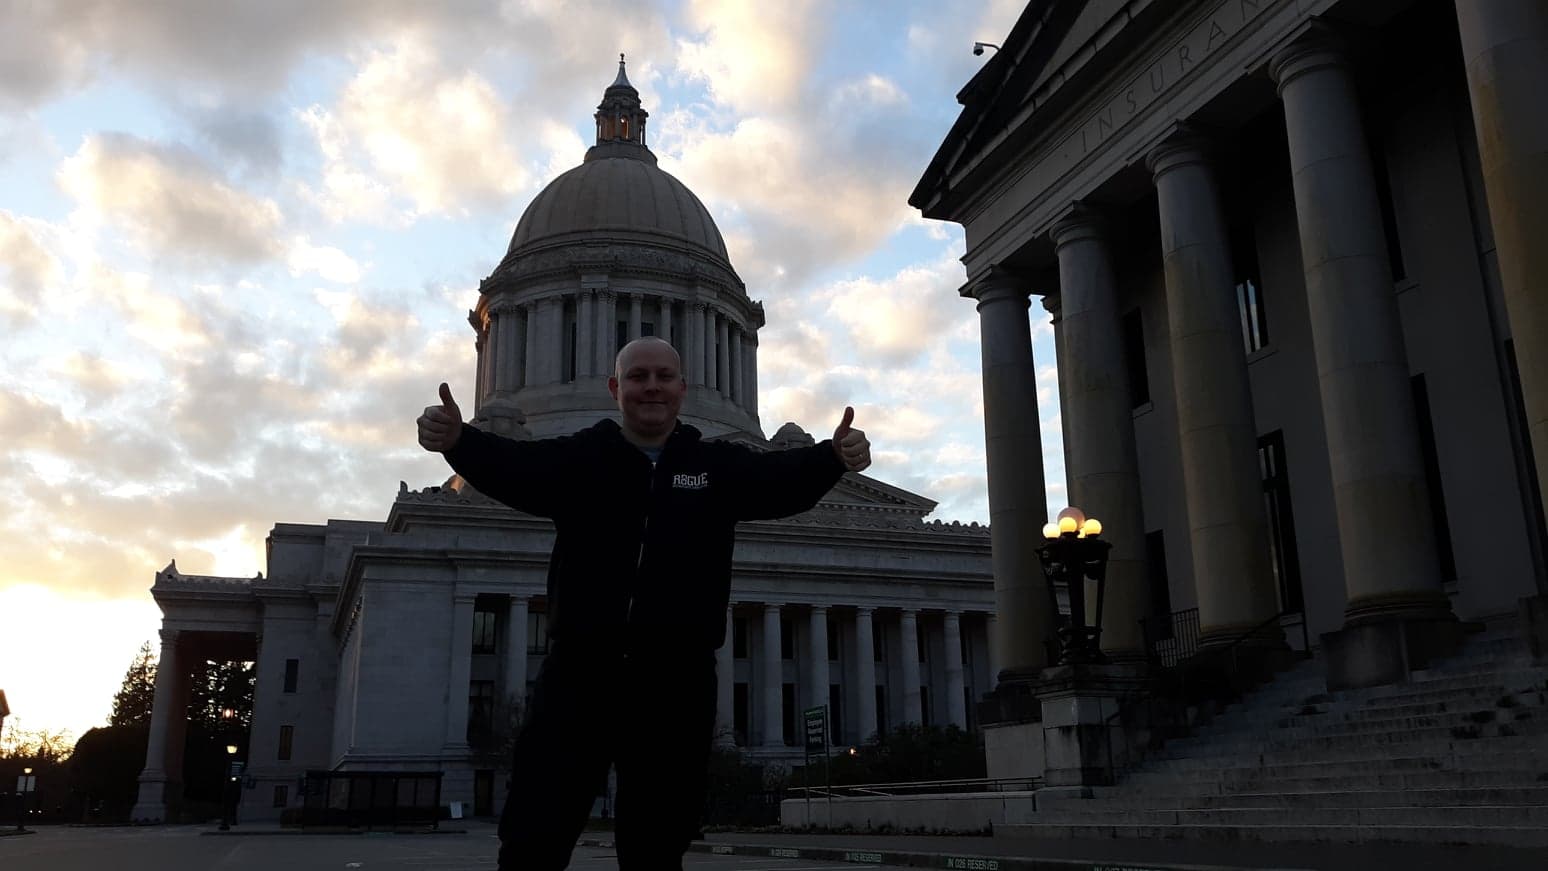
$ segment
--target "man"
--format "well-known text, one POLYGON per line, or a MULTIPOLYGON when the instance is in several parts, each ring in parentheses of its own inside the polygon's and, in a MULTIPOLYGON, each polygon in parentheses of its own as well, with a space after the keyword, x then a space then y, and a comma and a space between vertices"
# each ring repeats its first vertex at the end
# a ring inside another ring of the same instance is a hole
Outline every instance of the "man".
POLYGON ((701 812, 716 708, 715 651, 724 641, 735 523, 788 516, 810 509, 846 471, 860 471, 870 464, 869 444, 847 407, 832 440, 804 448, 763 453, 731 443, 702 441, 698 430, 677 420, 687 388, 677 351, 660 338, 642 338, 621 349, 607 387, 620 408, 621 423, 606 419, 571 436, 532 441, 512 441, 465 424, 446 384, 440 386, 441 405, 428 407, 418 421, 419 442, 426 450, 442 452, 454 470, 480 491, 518 510, 553 519, 556 535, 548 576, 547 604, 552 645, 539 674, 514 751, 512 785, 500 826, 502 871, 554 871, 565 868, 611 765, 617 770, 616 841, 620 870, 679 869, 701 812))

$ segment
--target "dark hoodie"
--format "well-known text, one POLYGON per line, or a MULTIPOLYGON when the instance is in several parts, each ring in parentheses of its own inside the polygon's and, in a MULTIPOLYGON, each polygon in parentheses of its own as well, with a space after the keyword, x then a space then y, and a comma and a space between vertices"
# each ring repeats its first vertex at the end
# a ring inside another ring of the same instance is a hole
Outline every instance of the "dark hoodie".
POLYGON ((724 642, 735 525, 739 521, 785 517, 808 510, 837 483, 844 470, 829 439, 809 447, 763 453, 737 444, 701 440, 699 430, 679 422, 653 468, 648 456, 625 439, 617 422, 605 420, 574 435, 534 441, 515 441, 465 425, 456 446, 444 454, 453 469, 476 489, 519 511, 552 519, 557 530, 548 575, 547 601, 550 636, 563 647, 601 654, 634 651, 656 653, 713 651, 724 642))

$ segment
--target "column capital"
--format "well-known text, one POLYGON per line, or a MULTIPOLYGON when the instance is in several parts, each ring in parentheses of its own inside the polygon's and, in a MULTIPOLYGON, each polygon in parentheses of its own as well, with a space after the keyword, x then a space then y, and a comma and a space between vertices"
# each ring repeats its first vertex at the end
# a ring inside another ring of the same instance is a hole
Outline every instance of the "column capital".
POLYGON ((1022 306, 1030 308, 1030 293, 1029 282, 1021 275, 996 264, 986 272, 959 289, 959 295, 977 300, 981 311, 986 304, 1010 301, 1019 301, 1022 306))
POLYGON ((598 299, 605 302, 614 302, 619 294, 615 291, 604 287, 596 290, 595 292, 598 299))
POLYGON ((869 617, 874 616, 875 608, 866 606, 856 606, 855 611, 857 616, 864 616, 869 617))
POLYGON ((508 598, 511 605, 522 604, 524 605, 529 604, 532 597, 528 595, 520 594, 509 594, 508 598))
POLYGON ((163 628, 158 631, 162 646, 175 645, 179 638, 180 630, 163 628))
POLYGON ((1041 303, 1045 310, 1049 313, 1054 324, 1058 324, 1062 319, 1062 295, 1059 293, 1050 293, 1041 297, 1041 303))
POLYGON ((1181 123, 1145 156, 1145 165, 1155 179, 1172 170, 1194 164, 1209 164, 1216 146, 1217 137, 1208 129, 1192 123, 1181 123))
POLYGON ((775 603, 763 602, 763 609, 765 613, 773 612, 777 612, 782 608, 782 603, 775 603))
POLYGON ((1348 37, 1340 29, 1322 20, 1313 20, 1287 44, 1272 54, 1268 66, 1269 75, 1275 81, 1278 93, 1282 96, 1286 86, 1300 75, 1320 69, 1346 66, 1348 62, 1348 37))
POLYGON ((811 604, 809 607, 813 614, 825 613, 829 610, 829 606, 825 604, 811 604))
POLYGON ((1106 238, 1108 221, 1103 211, 1082 201, 1076 201, 1050 228, 1050 237, 1055 246, 1056 251, 1068 244, 1081 241, 1100 241, 1106 238))

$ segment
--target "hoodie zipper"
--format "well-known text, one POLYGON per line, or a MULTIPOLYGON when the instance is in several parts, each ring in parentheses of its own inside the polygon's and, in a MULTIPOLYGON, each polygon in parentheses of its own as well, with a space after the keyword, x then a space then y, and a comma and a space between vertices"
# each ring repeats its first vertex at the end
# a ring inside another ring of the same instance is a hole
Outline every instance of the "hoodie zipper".
POLYGON ((626 611, 626 627, 632 623, 632 610, 641 575, 645 545, 648 534, 650 514, 653 505, 656 477, 656 469, 659 464, 659 459, 651 466, 646 508, 637 555, 635 583, 631 586, 626 611))

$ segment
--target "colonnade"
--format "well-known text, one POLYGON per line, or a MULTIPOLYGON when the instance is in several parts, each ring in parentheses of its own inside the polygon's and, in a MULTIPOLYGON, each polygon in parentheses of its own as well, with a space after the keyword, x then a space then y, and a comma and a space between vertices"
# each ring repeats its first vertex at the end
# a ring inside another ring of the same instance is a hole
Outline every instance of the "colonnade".
POLYGON ((707 389, 740 406, 757 408, 756 328, 736 313, 711 301, 679 299, 582 285, 581 289, 517 301, 499 300, 469 318, 477 331, 476 346, 479 356, 477 393, 480 398, 496 393, 613 374, 614 357, 620 344, 647 335, 657 335, 673 343, 683 357, 684 374, 691 385, 707 389))

